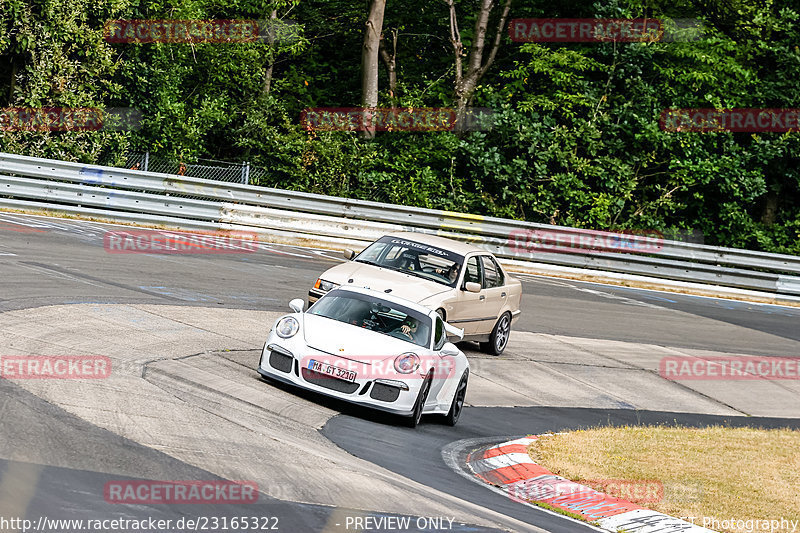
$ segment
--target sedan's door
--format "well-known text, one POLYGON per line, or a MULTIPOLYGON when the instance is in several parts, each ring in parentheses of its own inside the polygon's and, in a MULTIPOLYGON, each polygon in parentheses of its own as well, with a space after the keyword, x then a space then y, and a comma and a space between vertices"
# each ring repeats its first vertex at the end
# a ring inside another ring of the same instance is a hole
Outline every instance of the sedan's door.
POLYGON ((463 328, 465 336, 474 334, 484 313, 483 306, 485 295, 481 293, 472 293, 465 289, 466 283, 471 282, 482 284, 482 265, 478 256, 474 255, 467 259, 464 269, 464 275, 459 284, 456 299, 453 305, 453 309, 446 318, 447 322, 459 328, 463 328))
POLYGON ((483 274, 483 281, 481 295, 485 296, 483 303, 483 311, 484 318, 489 318, 489 320, 484 320, 479 323, 476 330, 476 334, 487 334, 491 332, 496 322, 501 310, 505 305, 508 298, 508 292, 505 282, 503 272, 492 256, 486 255, 480 256, 483 274))

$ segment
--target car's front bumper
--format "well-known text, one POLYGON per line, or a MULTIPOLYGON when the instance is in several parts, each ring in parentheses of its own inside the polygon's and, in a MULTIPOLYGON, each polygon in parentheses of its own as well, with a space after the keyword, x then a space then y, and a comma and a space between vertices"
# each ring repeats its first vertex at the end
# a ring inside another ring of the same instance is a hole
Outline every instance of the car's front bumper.
POLYGON ((413 415, 414 406, 424 377, 418 374, 404 375, 399 374, 376 377, 372 376, 365 378, 356 377, 355 381, 350 382, 318 373, 303 367, 303 362, 315 356, 328 361, 332 360, 329 354, 306 348, 301 358, 276 342, 271 335, 269 340, 265 343, 257 371, 263 376, 328 396, 363 406, 403 416, 413 415), (386 385, 388 379, 404 383, 408 390, 386 385), (279 349, 270 349, 270 346, 279 349))

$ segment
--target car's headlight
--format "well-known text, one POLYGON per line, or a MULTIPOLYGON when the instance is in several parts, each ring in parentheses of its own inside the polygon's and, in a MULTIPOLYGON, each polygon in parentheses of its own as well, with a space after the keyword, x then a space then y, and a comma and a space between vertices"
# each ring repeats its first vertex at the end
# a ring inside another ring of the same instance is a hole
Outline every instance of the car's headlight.
POLYGON ((405 353, 395 357, 394 366, 396 371, 403 374, 408 374, 416 371, 419 367, 420 361, 418 356, 413 353, 405 353))
POLYGON ((294 336, 298 332, 299 328, 299 323, 294 317, 288 316, 281 319, 277 324, 275 329, 278 336, 282 338, 289 338, 294 336))
POLYGON ((313 287, 322 291, 327 292, 339 286, 338 284, 320 279, 318 279, 313 287))

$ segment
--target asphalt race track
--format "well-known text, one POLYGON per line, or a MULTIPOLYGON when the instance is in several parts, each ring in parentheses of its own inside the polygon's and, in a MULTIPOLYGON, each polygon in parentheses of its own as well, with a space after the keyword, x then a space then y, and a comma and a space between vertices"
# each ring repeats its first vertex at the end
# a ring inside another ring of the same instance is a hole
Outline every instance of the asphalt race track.
POLYGON ((475 370, 460 424, 453 429, 426 418, 416 431, 398 426, 396 420, 263 381, 254 372, 261 346, 274 319, 288 311, 288 300, 303 297, 321 272, 340 261, 338 253, 263 243, 254 253, 199 255, 109 254, 103 248, 103 236, 113 225, 0 212, 0 355, 104 354, 115 362, 111 379, 82 384, 0 379, 0 517, 100 518, 279 516, 280 531, 352 531, 353 517, 451 517, 454 531, 524 530, 562 532, 594 529, 556 515, 521 505, 457 474, 443 461, 442 450, 463 439, 491 439, 607 424, 721 424, 800 428, 800 388, 797 381, 747 384, 732 392, 730 384, 674 383, 657 376, 657 360, 666 354, 734 354, 780 357, 800 354, 800 309, 520 275, 523 281, 522 318, 515 324, 508 350, 500 359, 483 356, 469 342, 462 345, 475 370), (127 479, 180 480, 258 480, 261 495, 257 504, 129 506, 105 502, 102 489, 106 481, 127 479))

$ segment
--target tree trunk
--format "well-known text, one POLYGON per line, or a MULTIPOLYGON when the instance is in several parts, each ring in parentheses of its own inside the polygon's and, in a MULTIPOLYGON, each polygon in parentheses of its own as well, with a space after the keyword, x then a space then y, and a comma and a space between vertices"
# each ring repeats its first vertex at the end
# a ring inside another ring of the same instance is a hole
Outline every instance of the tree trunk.
POLYGON ((769 190, 766 195, 766 203, 763 212, 762 211, 761 223, 768 226, 772 226, 775 223, 777 216, 779 201, 779 196, 777 192, 773 190, 769 190))
POLYGON ((268 96, 271 88, 271 82, 273 75, 273 69, 275 56, 274 47, 275 34, 274 31, 274 22, 277 18, 277 10, 273 9, 270 14, 269 21, 270 19, 270 27, 268 30, 268 34, 267 41, 270 46, 270 51, 271 57, 268 65, 264 84, 262 90, 262 96, 268 96))
POLYGON ((14 93, 16 81, 17 69, 17 64, 12 56, 11 61, 11 72, 9 88, 8 97, 8 106, 12 106, 14 101, 14 93))
MULTIPOLYGON (((386 0, 372 0, 368 19, 366 23, 362 54, 362 107, 366 110, 377 107, 378 99, 379 52, 386 0)), ((375 130, 372 124, 371 114, 368 112, 364 114, 365 138, 374 138, 375 130)))
POLYGON ((454 90, 454 96, 456 111, 456 131, 460 132, 465 131, 467 115, 466 110, 478 84, 493 63, 502 40, 512 0, 505 0, 502 12, 500 14, 493 42, 488 56, 484 62, 484 55, 487 39, 489 18, 495 6, 495 0, 481 0, 479 12, 476 18, 473 41, 467 59, 466 73, 464 71, 463 60, 465 53, 458 26, 454 0, 447 0, 450 14, 450 40, 454 50, 455 71, 454 90))
POLYGON ((393 105, 396 97, 396 84, 397 86, 396 69, 397 43, 398 36, 398 29, 391 30, 392 36, 392 52, 390 55, 386 49, 385 40, 382 38, 380 42, 380 56, 387 70, 388 74, 390 96, 391 97, 393 105))

